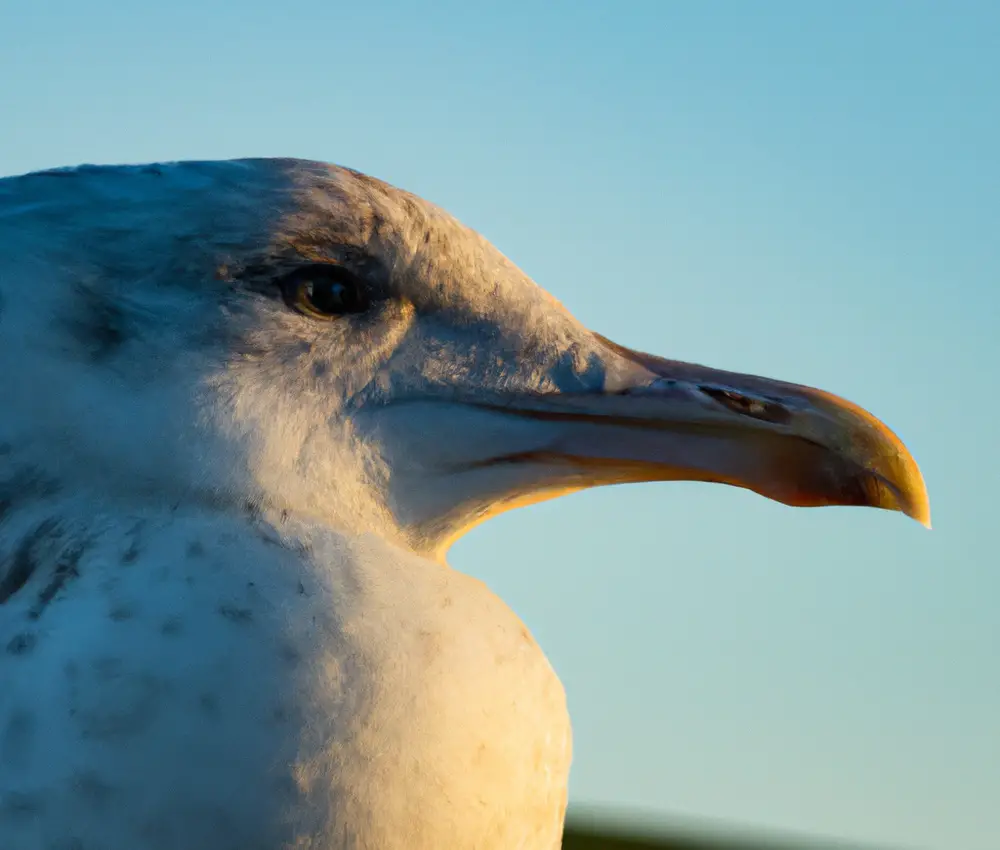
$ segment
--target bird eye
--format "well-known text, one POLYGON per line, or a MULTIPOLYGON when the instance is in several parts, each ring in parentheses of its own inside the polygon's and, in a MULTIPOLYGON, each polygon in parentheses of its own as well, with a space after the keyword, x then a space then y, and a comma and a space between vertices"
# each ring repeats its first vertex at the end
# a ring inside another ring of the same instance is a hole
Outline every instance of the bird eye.
POLYGON ((326 264, 317 264, 298 269, 281 280, 283 297, 288 305, 302 314, 316 319, 331 320, 343 315, 363 312, 369 307, 369 301, 362 283, 343 267, 326 264))

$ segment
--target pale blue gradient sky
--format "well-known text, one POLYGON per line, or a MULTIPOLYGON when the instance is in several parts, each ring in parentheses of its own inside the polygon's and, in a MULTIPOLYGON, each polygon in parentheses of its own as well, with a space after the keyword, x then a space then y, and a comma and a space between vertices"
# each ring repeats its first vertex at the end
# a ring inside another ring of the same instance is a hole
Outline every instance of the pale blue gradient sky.
POLYGON ((420 4, 175 0, 170 4, 15 1, 0 6, 0 174, 73 163, 270 155, 314 157, 358 167, 435 200, 484 233, 589 325, 622 343, 676 357, 818 385, 865 404, 901 434, 920 461, 930 488, 936 530, 928 532, 898 515, 853 509, 793 510, 719 485, 667 484, 593 491, 500 517, 455 547, 451 563, 485 578, 527 620, 566 682, 577 733, 572 798, 945 850, 1000 847, 1000 558, 997 545, 1000 270, 1000 6, 993 2, 790 2, 584 3, 420 4))

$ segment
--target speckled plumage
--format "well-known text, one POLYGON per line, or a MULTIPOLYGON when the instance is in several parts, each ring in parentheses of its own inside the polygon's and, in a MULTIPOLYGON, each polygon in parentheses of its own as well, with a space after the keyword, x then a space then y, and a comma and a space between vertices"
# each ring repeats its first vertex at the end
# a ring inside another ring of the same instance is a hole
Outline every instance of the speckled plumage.
POLYGON ((561 685, 523 623, 481 583, 444 565, 446 550, 460 533, 501 510, 600 483, 686 478, 737 484, 791 504, 860 504, 897 509, 926 521, 926 493, 913 460, 887 428, 856 406, 808 388, 668 361, 630 351, 587 330, 486 241, 431 204, 351 170, 291 159, 83 168, 0 179, 0 847, 18 850, 329 850, 556 849, 560 841, 570 759, 569 724, 561 685), (290 270, 335 265, 366 295, 367 310, 322 322, 289 308, 278 283, 290 270))
MULTIPOLYGON (((90 526, 77 537, 49 525, 44 538, 29 530, 47 522, 53 508, 25 510, 21 525, 37 570, 8 602, 0 626, 4 688, 0 701, 0 835, 11 848, 226 848, 435 846, 448 837, 462 847, 470 808, 477 813, 473 846, 556 846, 569 754, 568 726, 551 723, 564 712, 562 691, 535 642, 513 614, 481 584, 435 563, 403 554, 373 536, 350 539, 306 528, 196 510, 105 515, 90 506, 90 526), (507 774, 522 778, 517 798, 481 799, 476 784, 507 774), (72 552, 72 575, 44 611, 37 606, 64 554, 72 552), (432 745, 442 739, 461 742, 463 776, 454 778, 452 757, 432 745), (555 781, 539 785, 536 758, 553 772, 555 781), (519 743, 523 728, 538 730, 529 747, 519 743), (457 677, 462 680, 462 700, 452 699, 457 677), (522 688, 532 692, 530 700, 511 699, 522 688), (387 582, 386 563, 399 569, 387 582), (508 817, 513 802, 522 817, 508 817)), ((68 521, 76 512, 68 506, 57 514, 68 521)))

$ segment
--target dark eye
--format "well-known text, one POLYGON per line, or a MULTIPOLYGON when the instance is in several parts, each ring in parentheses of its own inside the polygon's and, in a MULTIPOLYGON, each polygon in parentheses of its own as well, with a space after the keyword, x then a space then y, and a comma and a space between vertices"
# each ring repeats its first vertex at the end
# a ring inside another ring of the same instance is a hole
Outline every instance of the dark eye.
POLYGON ((302 314, 321 320, 331 320, 343 315, 363 312, 369 307, 369 300, 363 284, 350 272, 342 267, 326 264, 318 264, 300 268, 283 278, 281 282, 283 297, 288 305, 302 314))

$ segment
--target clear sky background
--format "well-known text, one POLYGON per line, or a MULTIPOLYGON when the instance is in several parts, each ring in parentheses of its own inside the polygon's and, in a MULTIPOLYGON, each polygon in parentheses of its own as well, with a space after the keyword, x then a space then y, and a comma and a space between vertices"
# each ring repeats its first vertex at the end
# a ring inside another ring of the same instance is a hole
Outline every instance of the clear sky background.
POLYGON ((330 160, 369 172, 439 203, 482 232, 590 326, 624 344, 670 356, 817 385, 856 400, 888 422, 912 448, 930 485, 934 532, 894 514, 856 509, 794 510, 721 485, 665 484, 592 491, 503 516, 471 533, 452 550, 452 565, 485 578, 528 622, 566 683, 577 734, 572 799, 938 850, 993 850, 1000 845, 1000 449, 1000 4, 991 1, 498 3, 170 2, 0 0, 0 174, 78 163, 282 155, 330 160))

